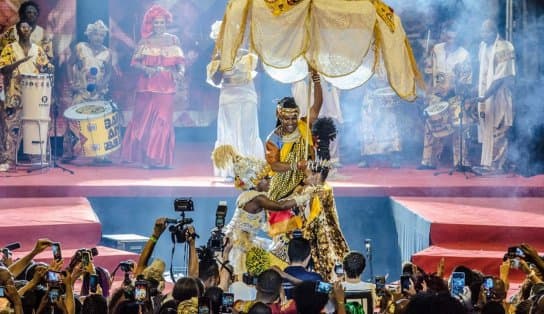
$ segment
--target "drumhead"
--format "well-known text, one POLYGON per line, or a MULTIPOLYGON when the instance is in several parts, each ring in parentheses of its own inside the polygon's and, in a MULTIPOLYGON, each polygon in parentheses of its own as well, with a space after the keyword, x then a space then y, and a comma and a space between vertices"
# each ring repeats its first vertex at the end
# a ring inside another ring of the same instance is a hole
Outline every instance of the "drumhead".
POLYGON ((21 80, 41 80, 52 79, 53 75, 51 74, 21 74, 20 76, 21 80))
POLYGON ((424 111, 429 115, 434 115, 438 114, 448 109, 449 103, 444 101, 443 102, 439 102, 434 104, 429 105, 424 111))
POLYGON ((81 120, 92 119, 104 116, 110 114, 113 110, 112 106, 109 102, 103 101, 90 101, 71 106, 64 112, 64 116, 68 119, 77 120, 81 120))

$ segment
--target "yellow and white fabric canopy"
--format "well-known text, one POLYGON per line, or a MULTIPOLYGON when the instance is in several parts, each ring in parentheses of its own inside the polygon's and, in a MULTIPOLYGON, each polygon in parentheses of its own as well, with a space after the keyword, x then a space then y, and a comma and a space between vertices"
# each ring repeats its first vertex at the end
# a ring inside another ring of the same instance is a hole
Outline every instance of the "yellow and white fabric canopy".
POLYGON ((214 55, 220 60, 219 70, 224 71, 232 69, 238 50, 244 39, 244 35, 248 30, 250 49, 259 55, 268 74, 275 79, 285 83, 290 83, 303 79, 308 73, 308 64, 319 72, 332 84, 341 89, 351 89, 363 84, 372 76, 378 65, 384 65, 390 85, 400 97, 412 101, 416 95, 416 83, 419 79, 419 74, 400 19, 388 6, 377 0, 231 0, 227 6, 219 37, 216 42, 216 51, 214 55))

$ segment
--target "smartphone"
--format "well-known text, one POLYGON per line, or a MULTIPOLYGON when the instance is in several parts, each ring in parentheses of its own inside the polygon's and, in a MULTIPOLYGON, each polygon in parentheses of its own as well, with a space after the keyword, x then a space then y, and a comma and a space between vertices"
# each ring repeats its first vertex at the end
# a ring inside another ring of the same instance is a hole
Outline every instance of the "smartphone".
POLYGON ((0 297, 5 297, 5 288, 4 286, 0 286, 0 297))
POLYGON ((209 314, 211 313, 210 306, 210 302, 209 298, 205 297, 199 297, 198 300, 198 314, 209 314))
POLYGON ((524 258, 525 256, 524 252, 518 247, 509 247, 507 253, 509 259, 513 259, 517 257, 519 257, 524 258))
POLYGON ((319 293, 323 293, 326 294, 330 293, 332 289, 332 284, 330 283, 325 282, 321 281, 318 281, 316 285, 315 291, 319 293))
POLYGON ((148 299, 148 282, 144 280, 137 280, 135 283, 134 293, 135 301, 140 304, 141 304, 145 303, 148 299))
POLYGON ((51 288, 48 293, 49 299, 51 303, 54 303, 59 299, 60 295, 60 289, 58 288, 51 288))
POLYGON ((342 263, 337 262, 336 264, 335 262, 334 270, 335 274, 339 277, 342 277, 344 275, 344 271, 342 263))
POLYGON ((51 245, 53 256, 55 261, 59 261, 62 260, 62 257, 60 244, 59 242, 55 242, 51 245))
POLYGON ((386 279, 385 281, 385 276, 375 276, 374 280, 376 288, 376 295, 379 296, 385 296, 385 285, 386 279))
POLYGON ((401 275, 400 280, 401 287, 401 291, 404 291, 409 290, 411 282, 410 283, 411 277, 410 275, 401 275))
POLYGON ((89 289, 91 293, 95 293, 97 292, 98 280, 98 275, 94 274, 91 274, 89 277, 89 289))
POLYGON ((465 274, 462 272, 453 272, 451 278, 451 295, 453 296, 457 296, 462 295, 465 284, 465 274))
POLYGON ((90 253, 87 251, 86 251, 82 253, 82 259, 81 257, 82 262, 82 266, 85 268, 86 267, 90 264, 90 253))
POLYGON ((483 286, 484 290, 488 291, 494 288, 494 281, 492 276, 485 276, 483 280, 483 286))
POLYGON ((49 270, 46 274, 46 279, 47 283, 51 286, 57 286, 61 284, 62 280, 61 273, 59 272, 49 270))
POLYGON ((222 312, 225 313, 232 313, 232 309, 234 304, 234 294, 232 293, 223 293, 222 296, 222 312))

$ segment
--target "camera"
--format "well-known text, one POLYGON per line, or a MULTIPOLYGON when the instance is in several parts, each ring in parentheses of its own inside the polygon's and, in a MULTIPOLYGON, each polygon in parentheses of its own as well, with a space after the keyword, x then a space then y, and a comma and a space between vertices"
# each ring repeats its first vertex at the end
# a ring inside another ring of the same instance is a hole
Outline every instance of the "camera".
MULTIPOLYGON (((170 224, 169 228, 172 238, 172 243, 185 243, 187 240, 187 229, 189 224, 193 223, 193 218, 185 218, 185 212, 190 211, 194 211, 194 207, 193 202, 190 198, 188 199, 183 198, 179 199, 174 199, 174 210, 177 212, 181 212, 181 218, 177 220, 173 219, 167 219, 166 222, 170 224)), ((198 237, 197 233, 190 236, 198 237)))
POLYGON ((220 201, 217 208, 216 212, 215 227, 216 227, 211 233, 211 235, 207 243, 208 248, 213 251, 223 251, 223 243, 224 233, 221 231, 225 224, 225 219, 227 212, 227 205, 226 201, 220 201))
POLYGON ((69 269, 74 269, 74 268, 79 262, 83 262, 84 266, 88 265, 91 261, 93 257, 98 255, 98 251, 97 248, 93 248, 89 249, 85 248, 82 248, 77 250, 74 256, 70 262, 69 269))
POLYGON ((119 263, 119 265, 120 269, 124 272, 131 272, 134 268, 134 262, 129 260, 125 261, 123 261, 119 263))
POLYGON ((180 198, 174 200, 174 210, 177 212, 183 212, 190 211, 194 211, 194 205, 192 199, 188 198, 180 198))
POLYGON ((61 285, 62 281, 61 273, 59 272, 49 270, 46 275, 47 283, 50 287, 57 287, 61 285))
POLYGON ((258 277, 250 275, 249 273, 244 273, 242 276, 242 281, 247 285, 251 285, 256 286, 257 284, 258 277))
POLYGON ((514 259, 517 257, 525 258, 525 255, 522 250, 518 247, 509 247, 507 253, 508 258, 510 259, 514 259))

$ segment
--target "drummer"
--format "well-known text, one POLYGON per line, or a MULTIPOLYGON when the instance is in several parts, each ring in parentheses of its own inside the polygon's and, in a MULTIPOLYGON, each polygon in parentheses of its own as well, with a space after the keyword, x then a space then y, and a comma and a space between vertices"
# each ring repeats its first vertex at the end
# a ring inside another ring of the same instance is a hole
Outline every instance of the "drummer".
POLYGON ((47 55, 41 47, 35 44, 30 41, 30 36, 33 30, 33 26, 25 20, 21 20, 16 25, 16 29, 18 36, 18 41, 8 44, 2 51, 0 57, 0 72, 5 76, 9 77, 9 84, 6 94, 6 101, 1 111, 0 126, 1 139, 0 152, 0 171, 4 172, 7 171, 15 165, 16 155, 21 138, 21 113, 22 109, 21 96, 20 75, 30 75, 42 73, 53 73, 53 65, 49 63, 47 55))
MULTIPOLYGON (((68 76, 72 91, 73 97, 72 105, 78 104, 90 101, 105 100, 109 97, 109 84, 112 71, 112 54, 110 49, 103 45, 104 40, 108 33, 108 29, 102 20, 99 20, 87 26, 85 33, 89 42, 81 42, 76 45, 74 53, 70 56, 68 67, 68 76)), ((64 149, 62 161, 68 162, 78 157, 81 153, 81 143, 77 135, 79 132, 75 123, 69 122, 69 126, 64 137, 64 149)), ((94 159, 95 163, 110 163, 110 161, 104 157, 94 159)))
MULTIPOLYGON (((467 50, 461 46, 457 36, 457 31, 454 25, 450 24, 445 26, 442 36, 443 42, 436 44, 433 48, 431 53, 432 63, 432 85, 430 89, 427 93, 426 102, 429 108, 441 102, 449 102, 447 118, 443 120, 443 124, 452 123, 456 120, 467 95, 465 91, 469 91, 472 83, 472 73, 470 56, 467 50)), ((469 166, 468 152, 466 148, 466 144, 459 134, 460 131, 458 127, 453 129, 451 133, 446 136, 432 131, 436 130, 436 125, 432 126, 428 117, 425 123, 424 144, 422 162, 416 169, 423 170, 436 169, 438 160, 442 153, 446 142, 453 136, 451 140, 453 147, 453 166, 459 165, 460 155, 460 141, 462 141, 463 149, 463 166, 469 166)), ((462 121, 464 125, 468 125, 467 121, 462 121)), ((445 129, 447 125, 441 127, 440 129, 445 129)), ((466 120, 467 116, 465 113, 464 118, 466 120)))

